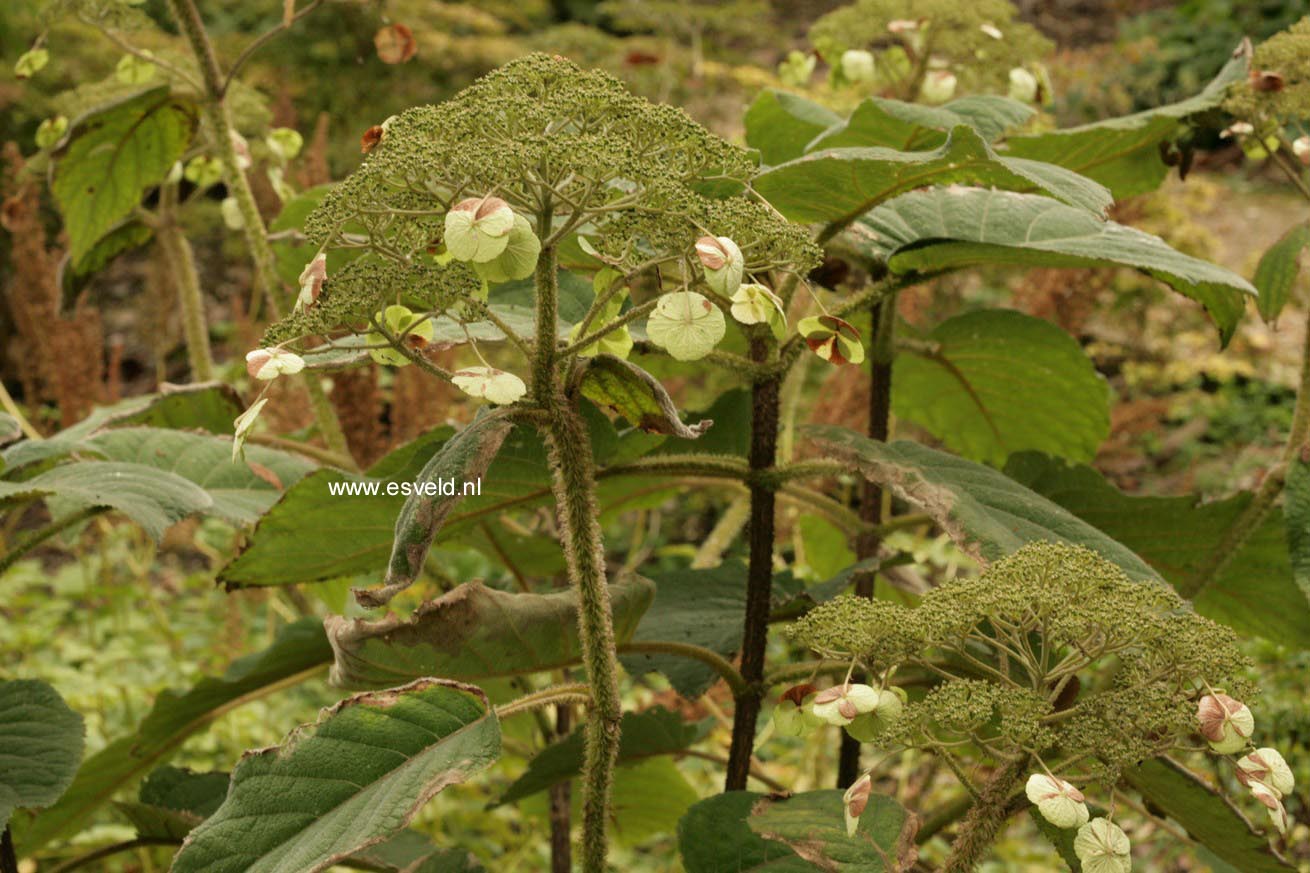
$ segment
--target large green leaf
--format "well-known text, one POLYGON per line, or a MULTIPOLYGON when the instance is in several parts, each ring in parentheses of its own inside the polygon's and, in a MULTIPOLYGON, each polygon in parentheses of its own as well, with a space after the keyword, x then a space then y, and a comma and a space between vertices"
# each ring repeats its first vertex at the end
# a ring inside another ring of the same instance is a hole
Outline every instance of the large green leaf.
POLYGON ((682 423, 678 410, 664 387, 655 377, 636 365, 610 355, 598 355, 588 361, 580 385, 582 395, 600 405, 611 408, 630 423, 644 431, 674 436, 684 439, 696 439, 713 424, 713 419, 704 419, 692 426, 682 423))
MULTIPOLYGON (((618 762, 620 766, 663 755, 677 754, 704 738, 712 727, 712 720, 695 723, 686 722, 675 712, 658 706, 639 712, 628 712, 622 716, 618 762)), ((583 731, 577 730, 563 739, 545 748, 530 761, 528 768, 505 792, 495 804, 500 805, 516 802, 581 774, 584 757, 583 731)))
POLYGON ((858 146, 878 146, 904 151, 937 148, 945 142, 949 131, 961 125, 972 127, 988 142, 993 142, 1008 130, 1023 124, 1035 113, 1032 107, 1009 98, 992 95, 970 95, 937 107, 872 96, 859 104, 846 121, 833 125, 813 139, 806 148, 807 152, 830 148, 858 146))
POLYGON ((79 508, 108 507, 122 512, 139 525, 154 539, 159 540, 168 527, 193 513, 211 510, 214 500, 199 486, 175 474, 138 464, 101 461, 86 461, 60 465, 22 482, 0 482, 0 499, 9 498, 44 497, 57 499, 62 505, 79 508))
MULTIPOLYGON (((477 680, 552 670, 575 664, 581 659, 576 591, 568 590, 546 594, 505 592, 490 588, 477 581, 466 583, 435 600, 423 604, 408 620, 392 616, 376 621, 329 616, 324 624, 336 657, 330 678, 334 684, 351 688, 382 688, 429 676, 461 680, 477 680)), ((630 639, 654 595, 654 585, 638 576, 615 581, 610 591, 616 640, 621 643, 630 639)))
POLYGON ((1000 156, 972 127, 961 125, 951 130, 948 141, 932 151, 905 152, 879 147, 834 148, 813 152, 764 171, 752 182, 756 190, 789 219, 805 222, 825 222, 843 225, 881 203, 923 186, 959 184, 985 185, 1021 191, 1037 191, 1076 207, 1092 221, 1104 213, 1113 200, 1104 187, 1061 167, 1030 160, 1000 156))
POLYGON ((186 692, 164 691, 134 732, 115 741, 83 763, 65 796, 17 834, 21 854, 30 854, 52 840, 75 832, 90 815, 132 780, 148 772, 172 755, 185 739, 228 712, 248 702, 300 682, 324 670, 333 656, 319 620, 305 619, 283 628, 270 648, 235 661, 221 677, 204 679, 186 692))
MULTIPOLYGON (((1190 497, 1132 497, 1119 492, 1094 469, 1081 465, 1068 465, 1035 452, 1013 456, 1004 470, 1011 478, 1056 503, 1134 551, 1184 594, 1191 592, 1211 569, 1216 546, 1250 503, 1250 493, 1205 503, 1190 497)), ((1310 606, 1305 591, 1296 584, 1289 559, 1287 537, 1278 518, 1267 518, 1195 601, 1198 612, 1242 631, 1301 648, 1310 647, 1310 606)))
POLYGON ((1257 304, 1261 316, 1268 322, 1274 322, 1290 298, 1300 273, 1302 253, 1310 243, 1310 224, 1300 223, 1290 229, 1263 254, 1257 266, 1253 282, 1259 293, 1257 304))
POLYGON ((236 523, 253 523, 275 502, 283 489, 292 485, 315 468, 315 464, 299 456, 260 446, 248 446, 245 451, 246 464, 231 461, 231 439, 191 432, 156 428, 130 427, 107 430, 82 442, 77 450, 95 453, 111 461, 133 462, 175 474, 199 486, 211 497, 213 503, 206 512, 236 523))
POLYGON ((1246 78, 1250 67, 1250 46, 1245 43, 1202 92, 1188 99, 1131 115, 1041 134, 1011 137, 1007 143, 1007 154, 1058 164, 1096 180, 1112 190, 1116 198, 1124 198, 1156 189, 1169 169, 1160 157, 1160 145, 1171 138, 1182 120, 1218 107, 1230 86, 1246 78))
POLYGON ((995 264, 1055 267, 1125 266, 1146 273, 1205 306, 1227 342, 1243 312, 1245 295, 1257 293, 1251 284, 1231 271, 1176 251, 1158 237, 1093 215, 1040 196, 977 188, 934 188, 902 195, 859 218, 849 233, 850 242, 869 257, 886 263, 896 273, 925 272, 995 264))
POLYGON ((82 119, 78 122, 66 147, 57 156, 52 189, 60 206, 74 261, 80 261, 106 232, 119 223, 138 205, 144 190, 162 181, 177 160, 182 157, 190 143, 197 124, 196 106, 174 96, 167 85, 144 92, 82 119))
POLYGON ((826 129, 841 122, 840 116, 823 106, 807 99, 784 91, 764 89, 750 106, 745 117, 746 139, 748 145, 760 151, 762 161, 767 165, 779 164, 797 157, 804 153, 807 144, 826 129))
POLYGON ((235 767, 228 795, 221 808, 188 836, 170 869, 176 873, 243 871, 250 873, 319 873, 365 848, 401 833, 418 810, 442 789, 463 782, 495 761, 500 753, 500 727, 490 703, 478 688, 428 678, 397 689, 359 694, 326 711, 316 724, 296 730, 282 746, 246 753, 235 767))
POLYGON ((1284 873, 1295 869, 1272 848, 1266 838, 1255 831, 1250 822, 1229 800, 1194 774, 1168 757, 1149 760, 1125 773, 1125 780, 1152 805, 1180 824, 1191 837, 1242 873, 1284 873))
POLYGON ((1293 577, 1301 590, 1310 598, 1310 462, 1298 456, 1290 462, 1287 469, 1284 493, 1283 524, 1293 577))
POLYGON ((485 869, 474 856, 465 850, 437 848, 423 833, 408 829, 385 841, 369 847, 351 857, 345 866, 366 870, 395 871, 399 873, 482 873, 485 869))
MULTIPOLYGON (((740 647, 745 606, 746 568, 740 561, 731 560, 711 569, 682 568, 649 574, 655 585, 654 602, 642 618, 633 639, 637 641, 665 641, 697 645, 731 658, 740 647)), ((702 695, 720 676, 703 662, 672 654, 628 653, 620 657, 625 668, 633 676, 655 671, 665 675, 680 694, 690 699, 702 695)))
POLYGON ((894 367, 893 408, 897 416, 921 425, 951 450, 966 457, 999 466, 1011 453, 1029 448, 1077 460, 1090 460, 1109 431, 1109 391, 1076 340, 1051 323, 1010 310, 982 310, 950 318, 932 331, 926 342, 898 355, 894 367))
POLYGON ((57 692, 47 683, 35 680, 0 681, 0 830, 5 830, 15 809, 47 807, 56 802, 72 782, 82 755, 84 744, 84 729, 82 717, 70 709, 57 692))
POLYGON ((355 590, 356 598, 361 605, 377 607, 385 604, 396 594, 408 587, 421 572, 432 542, 452 511, 464 497, 470 485, 479 484, 513 426, 506 412, 483 413, 442 445, 420 472, 413 485, 419 486, 408 496, 396 519, 394 543, 384 584, 378 588, 355 590), (448 494, 441 486, 451 485, 448 494))
POLYGON ((755 873, 808 873, 818 870, 852 873, 899 873, 913 861, 918 820, 888 796, 872 795, 854 835, 846 835, 841 790, 826 790, 790 796, 770 796, 735 790, 706 799, 689 809, 678 828, 680 854, 687 873, 755 873))
POLYGON ((182 841, 187 834, 221 806, 228 789, 230 774, 223 772, 197 772, 165 765, 152 772, 142 784, 137 802, 116 802, 116 807, 136 827, 139 838, 182 841))
POLYGON ((68 455, 86 438, 109 428, 136 425, 173 429, 197 429, 219 434, 232 434, 234 419, 245 409, 234 389, 224 383, 201 383, 194 385, 170 387, 159 393, 132 397, 109 406, 97 407, 82 421, 45 439, 22 441, 6 448, 0 455, 7 467, 16 469, 25 465, 68 455))
POLYGON ((1090 548, 1121 567, 1132 579, 1159 580, 1157 573, 1131 550, 1057 504, 994 469, 910 441, 880 442, 838 426, 809 426, 804 432, 831 456, 849 463, 855 472, 890 489, 901 498, 921 507, 948 535, 978 559, 989 562, 1005 556, 1031 541, 1065 542, 1090 548))

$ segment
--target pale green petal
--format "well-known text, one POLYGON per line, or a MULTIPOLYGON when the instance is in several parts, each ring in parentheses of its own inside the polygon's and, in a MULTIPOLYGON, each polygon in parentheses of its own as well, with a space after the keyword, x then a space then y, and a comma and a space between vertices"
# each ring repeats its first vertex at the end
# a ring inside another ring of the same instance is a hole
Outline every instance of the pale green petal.
POLYGON ((647 332, 652 342, 663 348, 676 360, 689 361, 704 357, 721 341, 726 332, 726 321, 721 311, 703 295, 693 292, 677 292, 663 296, 647 321, 647 332))

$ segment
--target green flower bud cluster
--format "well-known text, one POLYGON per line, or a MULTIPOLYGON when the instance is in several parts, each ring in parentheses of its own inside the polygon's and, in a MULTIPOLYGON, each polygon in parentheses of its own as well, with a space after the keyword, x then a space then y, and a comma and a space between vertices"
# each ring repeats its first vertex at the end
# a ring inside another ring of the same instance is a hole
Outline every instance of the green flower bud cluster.
POLYGON ((1254 125, 1255 133, 1262 138, 1295 121, 1303 121, 1310 116, 1310 16, 1257 46, 1252 57, 1252 73, 1247 81, 1234 85, 1223 107, 1229 113, 1254 125))
MULTIPOLYGON (((414 108, 388 120, 359 169, 332 190, 306 222, 306 234, 322 252, 340 248, 365 252, 350 264, 354 283, 332 275, 311 318, 294 315, 273 330, 279 338, 352 325, 388 295, 377 288, 396 285, 396 270, 422 272, 441 249, 493 284, 531 275, 541 247, 577 233, 580 244, 598 258, 597 267, 626 273, 647 269, 660 271, 662 287, 676 291, 703 279, 694 244, 704 235, 729 238, 739 247, 745 276, 783 269, 804 272, 818 263, 820 255, 804 228, 790 224, 745 192, 756 162, 751 154, 711 134, 677 108, 652 104, 627 92, 618 80, 600 71, 585 71, 561 58, 538 54, 510 62, 440 105, 414 108)), ((436 273, 447 282, 439 296, 448 301, 480 292, 459 272, 436 273)))
POLYGON ((818 18, 808 35, 817 52, 830 64, 839 83, 873 82, 876 86, 894 86, 924 70, 921 96, 938 103, 962 92, 987 91, 1006 94, 1010 87, 1010 70, 1037 64, 1052 51, 1053 45, 1032 26, 1016 20, 1016 8, 1006 0, 978 0, 966 4, 951 0, 859 0, 818 18))
POLYGON ((917 608, 847 596, 819 606, 793 626, 793 637, 826 657, 857 660, 887 676, 902 667, 940 678, 922 699, 910 702, 902 719, 878 739, 882 744, 930 748, 969 739, 985 752, 1008 757, 1025 751, 1056 760, 1076 758, 1095 781, 1112 783, 1124 767, 1173 749, 1194 746, 1198 731, 1196 709, 1202 689, 1219 684, 1240 697, 1252 691, 1241 677, 1246 664, 1231 631, 1195 613, 1165 584, 1130 580, 1121 569, 1085 548, 1036 542, 999 561, 978 577, 951 582, 926 594, 917 608))

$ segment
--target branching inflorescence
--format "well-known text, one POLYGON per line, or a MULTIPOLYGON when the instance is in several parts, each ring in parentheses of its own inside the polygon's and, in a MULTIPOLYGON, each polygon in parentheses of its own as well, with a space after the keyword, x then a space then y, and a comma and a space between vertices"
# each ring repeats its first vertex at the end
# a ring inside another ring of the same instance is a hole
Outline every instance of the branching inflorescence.
MULTIPOLYGON (((969 748, 1000 764, 1034 765, 1026 793, 1046 818, 1058 827, 1081 827, 1080 840, 1089 854, 1106 849, 1127 870, 1126 841, 1113 823, 1100 819, 1090 823, 1079 785, 1096 785, 1111 793, 1123 772, 1141 761, 1174 751, 1209 748, 1219 754, 1251 753, 1238 762, 1238 775, 1253 769, 1265 774, 1286 769, 1275 750, 1251 748, 1253 718, 1240 700, 1252 694, 1234 632, 1195 613, 1174 591, 1163 584, 1130 580, 1120 568, 1085 548, 1038 542, 994 563, 982 576, 954 581, 928 593, 915 609, 880 600, 843 597, 815 609, 793 627, 794 638, 826 657, 847 660, 878 678, 869 691, 848 682, 822 692, 803 687, 775 710, 786 733, 824 722, 842 725, 857 738, 888 750, 920 747, 953 759, 969 748), (899 670, 926 675, 930 690, 911 702, 892 683, 899 670), (832 714, 823 703, 838 695, 853 704, 832 714)), ((1255 798, 1267 807, 1276 827, 1286 826, 1280 798, 1291 786, 1268 779, 1251 781, 1255 798)), ((870 791, 867 775, 848 795, 856 803, 870 791)))

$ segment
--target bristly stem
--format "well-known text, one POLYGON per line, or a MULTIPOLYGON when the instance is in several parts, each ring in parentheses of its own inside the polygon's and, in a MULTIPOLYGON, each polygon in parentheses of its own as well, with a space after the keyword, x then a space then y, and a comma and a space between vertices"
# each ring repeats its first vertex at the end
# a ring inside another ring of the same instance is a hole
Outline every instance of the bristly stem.
MULTIPOLYGON (((872 439, 885 443, 889 436, 892 377, 892 363, 894 356, 895 291, 872 305, 873 342, 869 356, 870 376, 868 436, 872 439)), ((863 561, 877 556, 882 540, 880 526, 884 521, 884 492, 880 485, 866 478, 861 489, 859 513, 867 528, 856 539, 856 560, 863 561)), ((846 789, 860 777, 860 742, 843 731, 839 751, 837 787, 846 789)), ((855 595, 869 599, 873 598, 876 572, 867 571, 856 575, 855 595)), ((854 681, 864 681, 861 676, 854 681)))
POLYGON ((156 238, 166 266, 175 283, 182 316, 189 365, 193 382, 204 382, 214 380, 214 368, 202 292, 196 268, 193 250, 177 222, 177 185, 165 184, 160 191, 158 223, 155 229, 156 238))
POLYGON ((584 734, 582 870, 586 873, 606 873, 608 819, 614 768, 617 760, 622 712, 614 629, 595 489, 596 477, 590 437, 573 399, 566 396, 556 370, 557 254, 553 246, 543 249, 536 269, 537 345, 533 381, 534 396, 548 414, 543 431, 547 444, 560 537, 571 582, 579 598, 579 625, 584 664, 592 699, 584 734))
MULTIPOLYGON (((740 673, 746 685, 743 692, 736 695, 733 727, 724 790, 745 790, 750 773, 757 723, 764 691, 763 683, 772 583, 776 487, 763 476, 752 476, 750 487, 750 515, 748 523, 749 557, 740 673)), ((780 411, 779 398, 781 375, 773 374, 755 379, 752 394, 751 444, 748 461, 751 472, 758 474, 772 469, 776 460, 780 411)), ((758 364, 768 363, 776 353, 776 346, 766 337, 758 335, 750 340, 750 358, 758 364)))
MULTIPOLYGON (((250 307, 251 318, 256 317, 262 301, 267 301, 270 312, 276 317, 280 308, 276 293, 280 286, 276 276, 274 253, 267 237, 267 231, 245 173, 241 166, 232 135, 233 130, 228 107, 224 99, 227 83, 218 63, 212 44, 194 0, 169 0, 171 9, 181 31, 188 41, 203 78, 206 94, 201 108, 210 127, 229 193, 236 200, 243 223, 243 229, 255 271, 255 281, 250 307)), ((299 377, 308 395, 320 433, 330 449, 336 454, 349 457, 350 452, 338 418, 316 373, 305 372, 299 377)))
POLYGON ((949 855, 940 873, 972 873, 983 859, 1011 813, 1011 794, 1020 783, 1029 759, 1026 755, 1002 764, 982 787, 979 796, 970 808, 958 830, 949 855))

